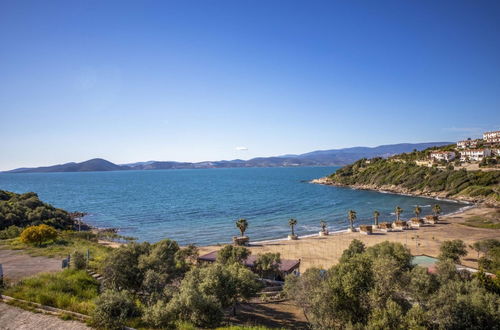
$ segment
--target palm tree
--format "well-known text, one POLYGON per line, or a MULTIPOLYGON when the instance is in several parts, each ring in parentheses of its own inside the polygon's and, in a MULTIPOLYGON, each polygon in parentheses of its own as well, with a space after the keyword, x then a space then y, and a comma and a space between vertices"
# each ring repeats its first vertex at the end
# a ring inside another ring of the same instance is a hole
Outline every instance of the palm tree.
POLYGON ((320 222, 321 229, 324 234, 326 231, 327 225, 326 221, 322 220, 320 222))
POLYGON ((246 219, 240 218, 242 219, 237 220, 236 223, 236 227, 240 230, 241 234, 241 236, 244 236, 244 234, 248 227, 248 223, 246 219))
POLYGON ((441 208, 439 204, 435 204, 432 209, 435 216, 438 216, 441 212, 441 208))
POLYGON ((288 223, 291 228, 291 235, 294 236, 295 236, 294 230, 294 226, 297 224, 297 220, 292 218, 290 219, 289 219, 288 223))
POLYGON ((414 212, 416 216, 417 219, 419 219, 419 216, 421 212, 421 208, 417 205, 414 210, 414 212))
POLYGON ((395 210, 395 214, 396 214, 397 221, 400 221, 400 216, 403 211, 403 209, 401 207, 397 206, 395 210))
POLYGON ((375 210, 373 214, 375 222, 375 226, 378 226, 379 222, 378 224, 379 215, 380 217, 380 212, 377 210, 375 210))
POLYGON ((350 224, 350 228, 353 232, 354 230, 354 222, 356 219, 357 218, 356 211, 352 210, 351 209, 348 213, 348 219, 350 224))

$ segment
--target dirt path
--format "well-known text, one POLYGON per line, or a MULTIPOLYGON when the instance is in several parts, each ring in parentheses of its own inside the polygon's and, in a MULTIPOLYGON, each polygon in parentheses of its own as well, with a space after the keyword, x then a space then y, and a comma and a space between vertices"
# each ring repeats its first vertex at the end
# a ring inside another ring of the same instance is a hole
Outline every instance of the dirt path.
POLYGON ((22 278, 35 275, 42 272, 51 272, 60 271, 62 262, 59 258, 35 257, 24 254, 20 251, 0 249, 0 264, 2 264, 5 280, 16 282, 22 278))
POLYGON ((86 330, 91 328, 82 323, 75 321, 64 321, 55 316, 47 315, 39 313, 35 313, 24 310, 14 306, 8 305, 4 303, 0 303, 0 329, 33 330, 47 329, 56 330, 86 330))

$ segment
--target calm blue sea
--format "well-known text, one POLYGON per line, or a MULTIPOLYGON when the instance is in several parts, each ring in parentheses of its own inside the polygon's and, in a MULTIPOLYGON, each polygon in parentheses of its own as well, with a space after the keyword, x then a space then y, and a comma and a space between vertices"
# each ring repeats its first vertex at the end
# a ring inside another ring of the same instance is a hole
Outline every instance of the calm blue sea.
MULTIPOLYGON (((413 215, 412 210, 417 204, 422 207, 424 215, 431 213, 431 205, 436 202, 431 199, 412 197, 311 184, 306 181, 335 172, 336 167, 301 167, 297 168, 257 168, 97 172, 67 173, 0 174, 0 189, 21 193, 31 191, 37 192, 41 199, 65 210, 89 212, 86 222, 99 227, 117 227, 123 235, 136 236, 139 240, 154 242, 164 238, 172 238, 183 244, 194 243, 202 245, 229 242, 232 236, 238 234, 234 221, 242 216, 249 221, 248 234, 253 241, 282 238, 289 233, 288 219, 292 217, 298 219, 297 231, 300 236, 319 232, 319 220, 324 219, 328 222, 330 231, 347 229, 347 211, 353 209, 357 211, 359 223, 371 223, 373 210, 378 209, 381 213, 381 221, 393 219, 392 211, 397 204, 404 209, 403 217, 408 218, 413 215)), ((456 211, 465 205, 452 202, 438 201, 445 213, 456 211)))

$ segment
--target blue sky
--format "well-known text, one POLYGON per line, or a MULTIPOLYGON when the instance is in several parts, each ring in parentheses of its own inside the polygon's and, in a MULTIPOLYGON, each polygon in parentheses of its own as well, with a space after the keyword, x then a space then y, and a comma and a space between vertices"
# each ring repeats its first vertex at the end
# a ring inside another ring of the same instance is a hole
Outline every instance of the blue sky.
POLYGON ((1 0, 0 8, 0 170, 24 166, 38 166, 101 157, 117 163, 151 160, 198 161, 266 156, 362 145, 367 146, 405 142, 451 141, 500 128, 500 1, 494 1, 213 1, 31 1, 1 0))

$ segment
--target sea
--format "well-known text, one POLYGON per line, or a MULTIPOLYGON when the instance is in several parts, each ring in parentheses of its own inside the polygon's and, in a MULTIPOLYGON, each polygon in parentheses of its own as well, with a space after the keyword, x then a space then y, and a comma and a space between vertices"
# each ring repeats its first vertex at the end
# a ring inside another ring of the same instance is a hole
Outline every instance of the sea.
POLYGON ((297 219, 296 233, 301 236, 317 234, 320 229, 320 220, 326 220, 330 232, 345 230, 348 225, 347 214, 350 209, 357 211, 356 225, 373 223, 372 211, 377 210, 381 213, 379 221, 394 221, 394 207, 399 206, 403 208, 402 218, 411 218, 416 204, 421 207, 423 216, 430 214, 432 205, 439 203, 443 213, 457 212, 468 205, 457 202, 313 184, 308 181, 333 173, 339 167, 289 167, 285 168, 240 168, 96 172, 0 174, 0 189, 21 193, 35 191, 42 200, 65 210, 86 212, 85 222, 100 228, 118 228, 121 235, 136 237, 140 241, 155 242, 165 238, 174 239, 183 245, 188 244, 207 245, 227 243, 239 233, 234 222, 241 217, 247 219, 249 226, 246 234, 254 241, 284 239, 289 233, 288 219, 293 218, 297 219))

